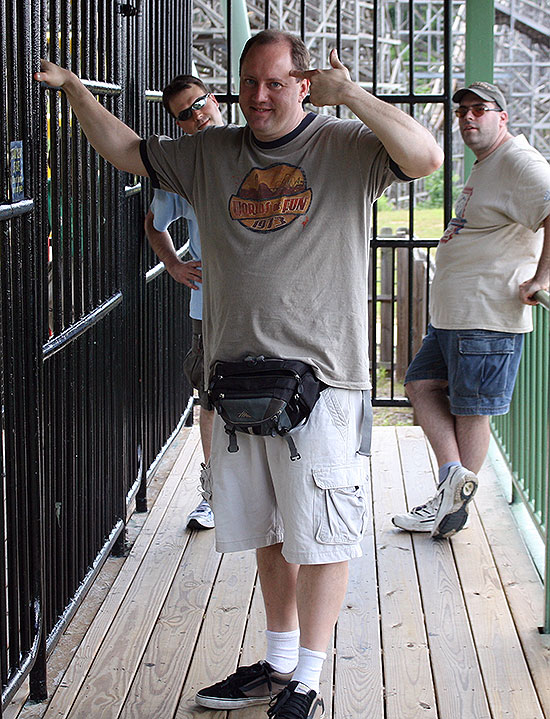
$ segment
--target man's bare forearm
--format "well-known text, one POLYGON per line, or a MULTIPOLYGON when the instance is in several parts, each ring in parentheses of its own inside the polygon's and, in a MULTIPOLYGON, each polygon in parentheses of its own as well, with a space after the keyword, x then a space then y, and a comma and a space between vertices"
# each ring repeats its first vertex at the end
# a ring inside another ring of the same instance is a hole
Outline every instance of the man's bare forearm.
POLYGON ((41 63, 41 71, 35 74, 35 80, 44 82, 49 86, 64 91, 73 111, 78 119, 82 129, 88 140, 98 153, 118 169, 135 174, 146 176, 148 173, 141 159, 139 148, 141 139, 135 132, 104 108, 85 87, 77 76, 70 71, 59 67, 43 59, 41 63))
POLYGON ((310 99, 313 105, 322 106, 343 104, 347 106, 361 121, 375 133, 392 159, 408 177, 415 178, 430 174, 439 168, 444 158, 443 152, 429 131, 400 109, 377 98, 352 81, 346 67, 342 64, 333 49, 329 58, 331 67, 325 70, 291 71, 292 76, 310 80, 310 99))
POLYGON ((163 232, 156 230, 153 224, 153 216, 150 210, 146 216, 144 226, 146 235, 150 245, 160 261, 168 268, 180 262, 171 237, 167 229, 163 232))

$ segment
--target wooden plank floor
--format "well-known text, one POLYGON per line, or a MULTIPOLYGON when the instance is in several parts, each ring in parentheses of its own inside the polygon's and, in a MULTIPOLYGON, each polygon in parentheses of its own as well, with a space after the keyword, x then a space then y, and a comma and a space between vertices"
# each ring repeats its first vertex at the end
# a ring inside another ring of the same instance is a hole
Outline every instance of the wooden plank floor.
MULTIPOLYGON (((327 719, 550 719, 550 637, 539 634, 543 610, 543 589, 513 522, 492 467, 484 467, 470 526, 448 542, 395 530, 390 516, 426 499, 434 490, 433 460, 419 427, 376 427, 374 434, 371 487, 373 508, 362 559, 351 562, 349 587, 323 674, 322 690, 328 706, 327 719)), ((265 719, 265 706, 229 712, 203 710, 192 703, 195 690, 227 675, 240 663, 252 663, 265 655, 263 611, 252 552, 220 555, 214 551, 213 532, 187 532, 185 518, 196 503, 200 454, 197 428, 193 429, 164 485, 130 553, 47 705, 6 712, 6 717, 58 719, 186 719, 203 716, 213 719, 265 719)))

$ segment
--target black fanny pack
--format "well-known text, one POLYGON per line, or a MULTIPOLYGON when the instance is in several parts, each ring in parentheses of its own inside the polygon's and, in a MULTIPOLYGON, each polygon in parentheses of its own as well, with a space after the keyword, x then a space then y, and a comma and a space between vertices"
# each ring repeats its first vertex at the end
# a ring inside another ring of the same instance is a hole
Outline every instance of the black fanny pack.
POLYGON ((299 460, 300 456, 289 431, 307 420, 322 391, 327 386, 316 378, 311 367, 302 361, 249 356, 240 362, 215 362, 208 390, 210 401, 225 422, 225 430, 229 436, 228 452, 238 452, 236 431, 265 436, 283 436, 289 445, 291 460, 299 460))

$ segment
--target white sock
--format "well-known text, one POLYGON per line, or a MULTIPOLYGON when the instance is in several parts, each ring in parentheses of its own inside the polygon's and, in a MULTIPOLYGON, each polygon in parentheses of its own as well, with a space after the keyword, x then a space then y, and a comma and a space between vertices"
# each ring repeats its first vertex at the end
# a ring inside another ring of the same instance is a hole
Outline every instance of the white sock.
POLYGON ((267 649, 266 660, 272 668, 278 672, 286 674, 292 672, 296 667, 298 660, 299 638, 299 629, 287 632, 274 632, 266 629, 267 649))
POLYGON ((299 647, 299 653, 298 664, 291 681, 298 681, 304 684, 318 693, 319 689, 321 671, 326 657, 326 653, 308 649, 304 647, 299 647))

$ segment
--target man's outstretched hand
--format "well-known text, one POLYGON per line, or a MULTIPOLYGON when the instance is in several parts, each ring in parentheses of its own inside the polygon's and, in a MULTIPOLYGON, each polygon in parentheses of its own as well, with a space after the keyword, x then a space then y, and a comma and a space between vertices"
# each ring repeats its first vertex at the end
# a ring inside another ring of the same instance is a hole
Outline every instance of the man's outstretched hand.
POLYGON ((41 59, 41 70, 33 75, 36 81, 43 82, 49 87, 54 88, 62 88, 72 73, 68 70, 64 69, 45 59, 41 59))

